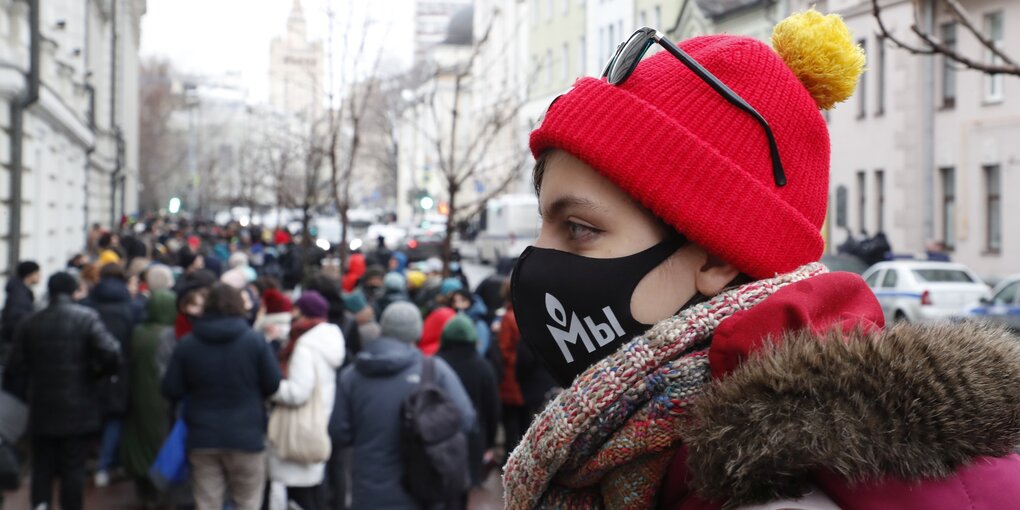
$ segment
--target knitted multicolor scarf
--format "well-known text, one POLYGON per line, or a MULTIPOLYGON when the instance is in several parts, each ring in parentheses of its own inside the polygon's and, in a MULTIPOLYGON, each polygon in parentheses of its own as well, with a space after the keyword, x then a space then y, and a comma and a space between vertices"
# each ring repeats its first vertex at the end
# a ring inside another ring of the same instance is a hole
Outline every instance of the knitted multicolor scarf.
POLYGON ((661 482, 674 453, 681 442, 679 418, 704 389, 710 378, 708 346, 712 333, 721 322, 735 313, 755 306, 785 286, 825 272, 825 268, 817 263, 804 266, 790 273, 736 287, 657 324, 642 337, 633 339, 614 353, 586 370, 539 415, 509 459, 503 478, 507 509, 553 508, 566 510, 600 508, 625 509, 644 509, 654 507, 661 482))

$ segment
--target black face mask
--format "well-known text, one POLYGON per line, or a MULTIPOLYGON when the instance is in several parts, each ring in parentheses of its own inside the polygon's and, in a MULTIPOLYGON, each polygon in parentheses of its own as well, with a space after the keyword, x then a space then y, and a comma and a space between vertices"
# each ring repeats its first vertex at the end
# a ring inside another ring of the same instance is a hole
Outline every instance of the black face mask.
POLYGON ((678 250, 687 241, 682 237, 673 237, 635 255, 611 259, 591 258, 556 250, 528 247, 521 256, 513 272, 511 290, 514 310, 522 338, 543 361, 560 384, 566 388, 574 378, 593 364, 615 351, 618 347, 651 327, 636 320, 631 313, 631 299, 636 288, 644 277, 678 250))

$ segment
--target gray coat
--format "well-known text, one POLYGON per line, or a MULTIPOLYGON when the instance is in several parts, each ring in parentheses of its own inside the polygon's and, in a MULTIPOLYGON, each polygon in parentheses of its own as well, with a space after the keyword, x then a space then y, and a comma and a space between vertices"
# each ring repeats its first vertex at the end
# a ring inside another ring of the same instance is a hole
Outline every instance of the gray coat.
MULTIPOLYGON (((344 369, 341 374, 329 431, 336 447, 353 446, 353 510, 366 509, 392 510, 415 509, 420 507, 402 487, 403 468, 399 449, 400 439, 400 412, 403 401, 418 386, 423 356, 417 348, 393 339, 381 338, 365 345, 353 364, 344 369)), ((474 427, 476 415, 468 395, 456 375, 445 361, 436 357, 435 363, 437 382, 462 412, 462 428, 467 433, 474 427)))

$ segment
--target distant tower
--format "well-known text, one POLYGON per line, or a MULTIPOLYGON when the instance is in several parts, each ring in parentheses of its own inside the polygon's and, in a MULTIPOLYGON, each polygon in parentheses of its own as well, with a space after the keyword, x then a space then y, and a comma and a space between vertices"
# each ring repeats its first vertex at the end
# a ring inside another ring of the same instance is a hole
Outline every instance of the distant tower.
POLYGON ((324 60, 322 43, 318 41, 312 42, 308 40, 306 22, 300 0, 294 0, 287 22, 287 32, 285 36, 274 38, 271 45, 269 73, 270 91, 270 103, 274 108, 283 113, 301 116, 310 121, 317 119, 322 113, 324 81, 324 60))

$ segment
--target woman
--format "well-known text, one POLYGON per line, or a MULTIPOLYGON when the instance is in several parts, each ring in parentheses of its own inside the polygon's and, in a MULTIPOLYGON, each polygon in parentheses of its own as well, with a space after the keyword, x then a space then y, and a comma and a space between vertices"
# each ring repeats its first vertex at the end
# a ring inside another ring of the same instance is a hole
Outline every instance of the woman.
POLYGON ((468 437, 469 449, 469 469, 472 487, 480 486, 484 479, 486 458, 490 450, 494 447, 496 431, 499 421, 499 393, 496 376, 491 366, 477 351, 478 336, 470 318, 463 314, 458 314, 446 324, 442 332, 441 347, 438 356, 445 360, 457 375, 469 395, 477 415, 477 422, 468 437))
POLYGON ((129 368, 132 377, 129 392, 128 413, 125 421, 121 452, 121 461, 126 475, 135 480, 138 494, 147 503, 155 503, 156 491, 149 480, 149 471, 168 432, 169 416, 169 404, 161 397, 159 389, 163 374, 157 355, 165 335, 172 334, 176 312, 175 308, 176 298, 172 292, 165 290, 154 291, 147 304, 147 320, 135 330, 131 342, 132 355, 129 368))
MULTIPOLYGON (((1020 345, 1005 333, 973 326, 901 326, 883 331, 882 309, 858 275, 828 272, 817 262, 825 247, 820 235, 827 207, 829 161, 827 124, 818 111, 844 99, 854 90, 864 57, 840 19, 808 10, 778 24, 772 37, 775 51, 755 39, 724 35, 693 38, 677 48, 655 31, 641 29, 609 65, 605 79, 583 78, 552 104, 530 140, 543 223, 537 243, 522 255, 513 274, 514 311, 523 339, 567 388, 538 416, 505 467, 506 508, 733 508, 814 494, 844 509, 905 508, 1014 508, 1020 499, 1020 458, 1011 452, 1020 439, 1016 394, 1020 389, 1020 345), (667 49, 640 62, 643 52, 657 44, 667 49)), ((788 501, 774 507, 805 507, 788 501)))
MULTIPOLYGON (((328 419, 333 409, 336 390, 336 372, 342 364, 345 355, 344 338, 339 328, 327 321, 329 306, 325 299, 315 291, 306 291, 295 303, 295 317, 290 333, 290 341, 280 353, 280 363, 285 378, 271 400, 278 405, 295 407, 303 405, 312 397, 316 385, 328 419)), ((300 463, 281 458, 275 449, 271 449, 269 460, 270 479, 287 486, 287 498, 306 510, 319 510, 325 508, 326 496, 323 484, 326 462, 300 463)))
POLYGON ((225 284, 215 284, 208 293, 202 317, 195 320, 193 331, 182 339, 174 350, 161 387, 163 396, 174 403, 184 401, 184 421, 188 428, 187 447, 195 502, 198 510, 222 510, 227 492, 238 510, 257 510, 261 505, 265 480, 265 462, 264 447, 266 428, 265 399, 276 392, 280 384, 280 371, 268 345, 245 321, 244 303, 239 291, 225 284))

